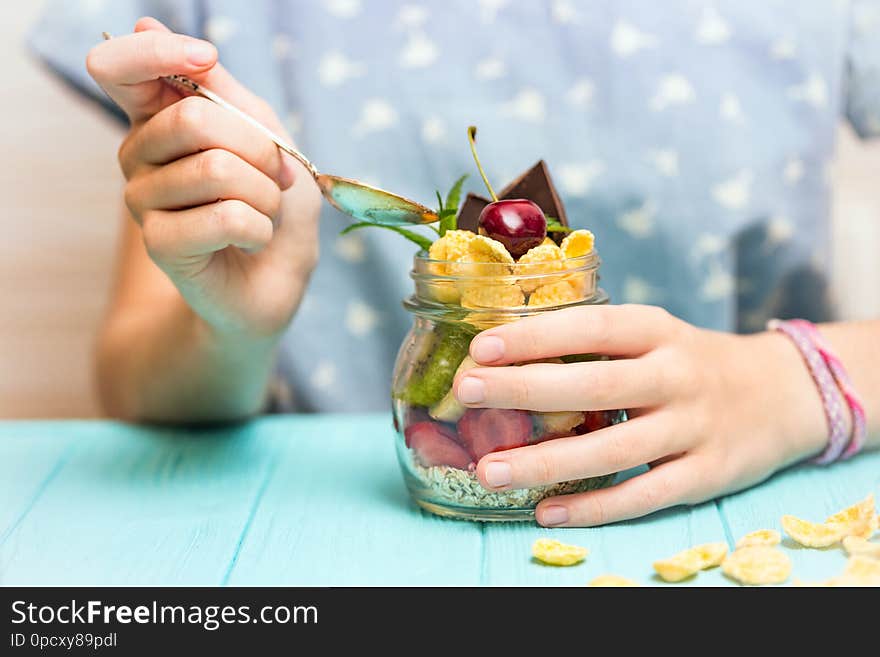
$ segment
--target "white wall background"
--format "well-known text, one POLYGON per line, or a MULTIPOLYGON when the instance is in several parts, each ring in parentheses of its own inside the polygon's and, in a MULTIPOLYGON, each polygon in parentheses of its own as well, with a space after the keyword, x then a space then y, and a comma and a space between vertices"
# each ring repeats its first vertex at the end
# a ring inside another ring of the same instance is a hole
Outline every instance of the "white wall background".
MULTIPOLYGON (((122 180, 114 158, 122 132, 116 124, 50 77, 26 54, 21 41, 40 10, 40 2, 0 2, 0 55, 4 87, 0 126, 0 276, 0 417, 94 416, 99 413, 90 382, 90 355, 93 337, 108 292, 119 225, 118 212, 122 180)), ((848 131, 842 131, 839 161, 836 167, 835 236, 836 267, 834 281, 843 317, 880 317, 880 184, 880 143, 869 146, 857 143, 848 131)))

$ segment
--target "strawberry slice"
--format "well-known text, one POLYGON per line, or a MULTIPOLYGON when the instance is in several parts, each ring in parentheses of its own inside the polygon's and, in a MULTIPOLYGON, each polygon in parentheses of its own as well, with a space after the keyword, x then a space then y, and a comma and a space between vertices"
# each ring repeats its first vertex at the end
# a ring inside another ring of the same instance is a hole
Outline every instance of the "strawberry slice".
POLYGON ((464 470, 468 469, 473 460, 470 455, 456 440, 455 431, 445 426, 431 422, 418 422, 406 428, 405 433, 406 445, 413 450, 419 463, 426 467, 445 465, 464 470))
POLYGON ((527 445, 532 433, 532 421, 529 413, 521 410, 495 409, 468 409, 458 423, 459 440, 471 453, 476 461, 489 453, 527 445))
POLYGON ((419 407, 407 407, 403 412, 403 417, 404 431, 406 446, 410 448, 409 439, 409 429, 413 426, 420 423, 426 422, 430 424, 435 423, 428 414, 426 409, 419 407))

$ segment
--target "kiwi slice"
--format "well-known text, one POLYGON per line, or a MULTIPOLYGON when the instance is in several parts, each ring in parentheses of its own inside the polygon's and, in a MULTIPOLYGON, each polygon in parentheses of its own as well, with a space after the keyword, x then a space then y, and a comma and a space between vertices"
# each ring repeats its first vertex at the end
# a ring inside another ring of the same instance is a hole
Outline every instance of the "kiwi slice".
POLYGON ((408 382, 401 392, 401 398, 409 404, 429 407, 434 405, 446 395, 452 385, 456 371, 468 353, 470 343, 477 331, 471 327, 455 324, 442 323, 437 325, 435 329, 436 336, 434 347, 424 360, 418 364, 408 382))

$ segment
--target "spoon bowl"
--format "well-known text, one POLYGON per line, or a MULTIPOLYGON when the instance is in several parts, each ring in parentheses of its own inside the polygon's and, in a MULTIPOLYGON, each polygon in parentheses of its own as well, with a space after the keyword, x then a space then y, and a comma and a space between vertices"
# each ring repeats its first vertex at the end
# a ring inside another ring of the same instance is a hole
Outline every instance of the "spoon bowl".
POLYGON ((351 179, 319 173, 315 179, 323 195, 332 206, 358 220, 388 226, 400 226, 416 224, 428 224, 438 221, 438 215, 434 211, 416 202, 396 194, 351 179))

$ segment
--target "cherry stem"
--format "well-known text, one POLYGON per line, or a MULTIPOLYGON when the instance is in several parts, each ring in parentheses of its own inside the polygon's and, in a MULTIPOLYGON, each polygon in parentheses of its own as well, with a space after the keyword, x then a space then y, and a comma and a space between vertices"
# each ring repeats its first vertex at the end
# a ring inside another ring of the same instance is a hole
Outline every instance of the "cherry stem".
POLYGON ((475 138, 477 130, 476 126, 468 126, 468 135, 470 146, 476 165, 483 180, 494 202, 498 202, 498 198, 493 189, 481 165, 476 149, 475 142, 475 138))

